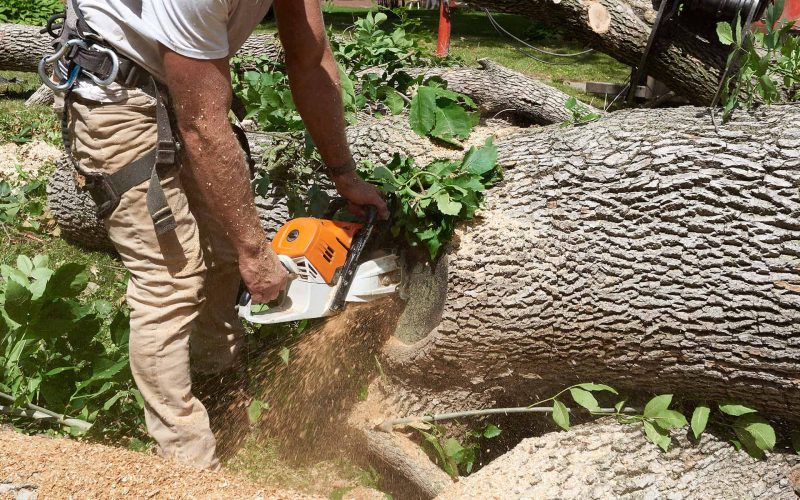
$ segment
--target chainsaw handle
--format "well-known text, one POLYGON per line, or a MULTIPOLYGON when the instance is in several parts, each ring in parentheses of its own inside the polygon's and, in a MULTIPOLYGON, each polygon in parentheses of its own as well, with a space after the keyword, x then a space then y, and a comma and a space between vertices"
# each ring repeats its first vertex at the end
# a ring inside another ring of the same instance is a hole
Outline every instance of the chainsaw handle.
MULTIPOLYGON (((285 255, 280 254, 276 256, 287 271, 289 275, 288 280, 296 279, 299 271, 292 258, 285 255)), ((241 294, 238 303, 241 306, 245 306, 252 301, 252 296, 249 290, 246 287, 241 294)), ((284 300, 283 299, 288 291, 289 284, 287 281, 287 284, 276 299, 284 300)))

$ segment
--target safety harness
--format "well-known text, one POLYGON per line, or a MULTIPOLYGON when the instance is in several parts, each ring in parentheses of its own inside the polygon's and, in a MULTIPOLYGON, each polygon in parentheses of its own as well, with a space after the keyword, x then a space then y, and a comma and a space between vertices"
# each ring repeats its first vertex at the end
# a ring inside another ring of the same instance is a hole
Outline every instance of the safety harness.
POLYGON ((85 187, 97 205, 97 216, 103 218, 111 214, 119 204, 123 193, 149 179, 146 203, 157 234, 161 235, 176 229, 175 218, 168 204, 160 180, 177 167, 179 146, 174 138, 166 105, 158 85, 152 75, 130 60, 118 54, 104 43, 103 39, 87 24, 77 5, 77 0, 72 0, 72 9, 68 8, 65 14, 52 16, 44 30, 56 39, 53 44, 55 51, 53 55, 42 59, 39 65, 39 74, 43 82, 55 91, 64 91, 64 108, 61 121, 62 135, 67 157, 79 174, 86 179, 85 187), (156 99, 157 142, 155 147, 141 157, 112 174, 90 171, 83 168, 73 156, 69 130, 69 110, 72 99, 72 90, 80 74, 90 77, 99 86, 107 86, 115 82, 127 88, 138 87, 156 99), (56 63, 56 75, 61 76, 61 82, 55 84, 45 70, 49 63, 56 63))

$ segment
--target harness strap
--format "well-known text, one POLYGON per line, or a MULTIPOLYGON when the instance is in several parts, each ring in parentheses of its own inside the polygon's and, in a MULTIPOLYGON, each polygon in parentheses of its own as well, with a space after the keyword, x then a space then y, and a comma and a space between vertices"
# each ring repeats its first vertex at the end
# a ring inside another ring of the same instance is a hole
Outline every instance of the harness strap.
POLYGON ((174 230, 177 226, 174 216, 161 185, 161 179, 177 165, 177 147, 172 134, 172 130, 166 106, 155 80, 151 77, 148 85, 149 89, 142 89, 156 97, 156 107, 157 142, 155 147, 139 158, 111 174, 88 171, 79 164, 72 154, 72 146, 69 135, 69 109, 72 99, 71 90, 66 93, 64 99, 64 110, 62 116, 62 136, 67 156, 72 165, 86 180, 86 187, 96 204, 98 217, 103 218, 109 215, 117 208, 124 193, 144 182, 149 180, 146 198, 146 204, 157 234, 162 235, 174 230))

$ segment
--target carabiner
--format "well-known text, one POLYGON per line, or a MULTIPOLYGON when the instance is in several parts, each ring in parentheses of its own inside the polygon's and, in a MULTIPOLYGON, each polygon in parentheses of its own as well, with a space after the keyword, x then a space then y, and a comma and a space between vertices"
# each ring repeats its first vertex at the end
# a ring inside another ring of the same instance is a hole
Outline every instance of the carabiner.
POLYGON ((100 52, 105 53, 110 56, 112 63, 112 68, 107 78, 101 79, 92 73, 84 70, 83 74, 87 76, 93 80, 95 84, 102 87, 106 87, 116 80, 119 68, 119 60, 117 54, 112 50, 97 44, 93 44, 92 48, 100 52))
POLYGON ((86 49, 87 45, 83 40, 77 39, 70 39, 55 52, 55 53, 48 57, 43 57, 38 64, 38 74, 43 83, 54 91, 58 92, 67 90, 73 86, 79 74, 81 69, 79 65, 74 66, 66 80, 59 84, 54 83, 47 72, 47 65, 59 61, 74 45, 86 49))

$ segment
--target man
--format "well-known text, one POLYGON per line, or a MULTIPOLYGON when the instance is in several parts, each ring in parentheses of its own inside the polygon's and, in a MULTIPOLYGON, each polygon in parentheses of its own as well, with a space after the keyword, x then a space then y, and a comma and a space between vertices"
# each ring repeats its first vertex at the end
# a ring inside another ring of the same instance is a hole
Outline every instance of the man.
MULTIPOLYGON (((162 177, 160 184, 175 221, 172 231, 155 230, 146 181, 124 192, 115 210, 104 218, 109 234, 131 276, 126 297, 131 309, 130 359, 134 378, 144 398, 147 427, 162 453, 205 468, 219 468, 215 442, 204 405, 192 393, 189 364, 191 350, 193 372, 218 373, 234 367, 242 347, 243 330, 233 308, 241 277, 255 301, 264 303, 276 298, 286 283, 287 273, 277 259, 258 220, 244 156, 227 118, 232 98, 228 59, 237 51, 271 6, 269 0, 70 0, 103 43, 146 70, 166 88, 182 148, 180 169, 162 177)), ((275 0, 274 6, 294 100, 338 190, 354 206, 374 204, 382 218, 388 211, 378 191, 357 176, 346 139, 338 71, 327 41, 318 0, 275 0)), ((75 84, 66 106, 72 154, 80 170, 112 174, 152 151, 159 136, 155 93, 115 83, 102 88, 84 76, 75 84)))

